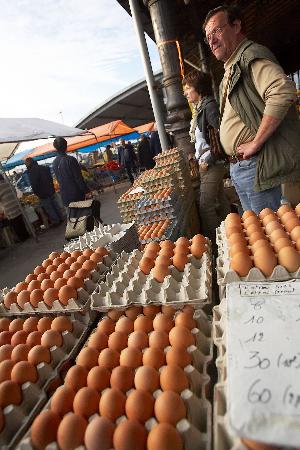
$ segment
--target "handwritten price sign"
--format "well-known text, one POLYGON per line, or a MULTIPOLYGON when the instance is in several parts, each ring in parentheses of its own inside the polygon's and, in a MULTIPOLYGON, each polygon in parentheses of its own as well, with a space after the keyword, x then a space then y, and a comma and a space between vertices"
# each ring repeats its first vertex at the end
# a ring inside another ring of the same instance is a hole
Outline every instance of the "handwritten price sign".
POLYGON ((239 436, 272 444, 287 446, 299 446, 300 438, 300 306, 300 281, 279 283, 234 283, 227 286, 227 297, 228 301, 227 320, 228 409, 231 426, 239 436))

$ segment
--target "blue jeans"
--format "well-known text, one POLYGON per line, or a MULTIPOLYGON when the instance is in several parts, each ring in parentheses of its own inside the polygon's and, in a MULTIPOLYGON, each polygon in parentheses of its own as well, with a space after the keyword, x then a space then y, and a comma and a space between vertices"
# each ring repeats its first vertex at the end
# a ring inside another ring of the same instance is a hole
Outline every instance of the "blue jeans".
POLYGON ((244 211, 247 210, 251 210, 258 214, 263 209, 267 207, 275 211, 279 208, 282 195, 280 185, 260 192, 254 192, 254 184, 256 173, 256 165, 257 157, 255 156, 247 160, 240 161, 234 164, 230 163, 230 172, 231 178, 242 205, 244 211))
POLYGON ((56 200, 56 196, 55 194, 50 197, 42 199, 41 200, 41 204, 42 206, 45 210, 52 224, 57 224, 63 221, 63 215, 58 204, 56 200))

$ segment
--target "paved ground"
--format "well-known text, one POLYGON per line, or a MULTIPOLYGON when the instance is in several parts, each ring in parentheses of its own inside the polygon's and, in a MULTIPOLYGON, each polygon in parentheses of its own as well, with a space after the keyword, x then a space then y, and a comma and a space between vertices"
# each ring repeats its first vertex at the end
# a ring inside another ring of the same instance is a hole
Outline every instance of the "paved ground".
MULTIPOLYGON (((56 228, 47 230, 38 235, 38 242, 31 238, 24 242, 5 249, 0 249, 0 288, 6 287, 12 287, 17 283, 25 278, 27 274, 32 272, 34 268, 38 265, 48 256, 50 252, 63 249, 64 241, 65 224, 56 228)), ((107 188, 101 195, 101 217, 104 223, 108 224, 121 222, 121 219, 116 202, 122 193, 126 191, 130 185, 127 181, 116 186, 116 194, 112 187, 107 188)))

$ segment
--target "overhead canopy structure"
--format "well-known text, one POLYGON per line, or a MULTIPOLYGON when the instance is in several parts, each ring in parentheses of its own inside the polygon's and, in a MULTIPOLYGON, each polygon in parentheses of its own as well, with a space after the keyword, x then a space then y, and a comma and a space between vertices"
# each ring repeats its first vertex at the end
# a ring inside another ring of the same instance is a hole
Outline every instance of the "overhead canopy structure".
POLYGON ((135 128, 140 134, 153 131, 154 130, 155 122, 151 122, 135 127, 135 128))
POLYGON ((15 152, 17 148, 19 145, 19 143, 3 143, 1 144, 0 145, 0 161, 6 160, 12 156, 15 152))
MULTIPOLYGON (((105 144, 114 140, 118 139, 123 136, 130 136, 131 139, 139 134, 132 128, 127 125, 121 120, 117 120, 101 126, 88 130, 88 134, 67 139, 68 144, 67 149, 68 152, 81 151, 81 152, 92 151, 99 148, 99 143, 105 144)), ((27 156, 28 157, 36 158, 42 155, 50 155, 55 151, 53 144, 49 143, 38 147, 32 150, 27 156)))

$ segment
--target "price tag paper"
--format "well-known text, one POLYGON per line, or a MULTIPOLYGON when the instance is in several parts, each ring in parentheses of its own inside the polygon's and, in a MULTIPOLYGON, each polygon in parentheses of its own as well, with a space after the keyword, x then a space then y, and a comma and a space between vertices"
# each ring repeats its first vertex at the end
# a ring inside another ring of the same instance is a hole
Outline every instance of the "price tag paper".
POLYGON ((300 440, 300 281, 278 283, 233 283, 227 286, 227 358, 229 419, 232 427, 238 436, 268 443, 287 446, 299 446, 300 440))

